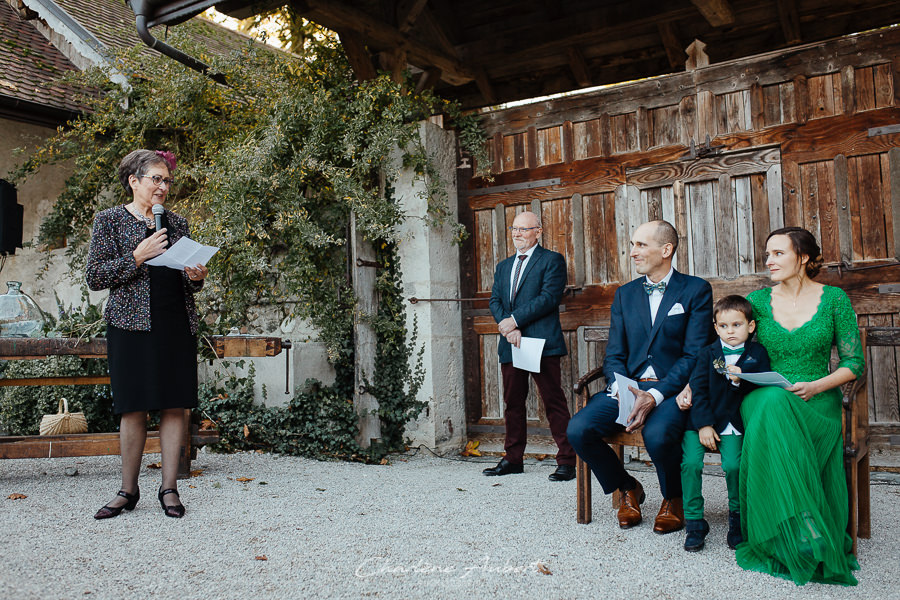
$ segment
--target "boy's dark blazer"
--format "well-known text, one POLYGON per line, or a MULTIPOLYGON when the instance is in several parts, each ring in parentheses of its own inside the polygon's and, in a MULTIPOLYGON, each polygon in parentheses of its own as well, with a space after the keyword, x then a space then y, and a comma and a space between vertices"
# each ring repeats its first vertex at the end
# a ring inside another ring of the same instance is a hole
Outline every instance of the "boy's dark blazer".
MULTIPOLYGON (((742 380, 739 386, 734 386, 726 376, 717 372, 713 364, 715 360, 725 361, 721 341, 718 339, 701 350, 690 380, 692 395, 692 406, 690 413, 689 429, 699 430, 703 426, 711 425, 718 433, 730 423, 743 434, 744 427, 740 412, 740 405, 744 396, 757 386, 742 380)), ((744 351, 735 365, 745 373, 764 372, 771 370, 769 357, 764 347, 756 342, 749 340, 744 344, 744 351)))

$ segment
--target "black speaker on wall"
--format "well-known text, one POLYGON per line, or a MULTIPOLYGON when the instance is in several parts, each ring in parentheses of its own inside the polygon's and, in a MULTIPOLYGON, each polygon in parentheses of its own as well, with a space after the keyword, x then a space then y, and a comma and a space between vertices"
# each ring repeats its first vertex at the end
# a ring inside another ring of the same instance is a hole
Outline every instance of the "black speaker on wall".
POLYGON ((24 207, 17 203, 17 192, 15 186, 4 180, 0 179, 0 254, 14 254, 17 247, 21 249, 23 241, 23 227, 24 207))

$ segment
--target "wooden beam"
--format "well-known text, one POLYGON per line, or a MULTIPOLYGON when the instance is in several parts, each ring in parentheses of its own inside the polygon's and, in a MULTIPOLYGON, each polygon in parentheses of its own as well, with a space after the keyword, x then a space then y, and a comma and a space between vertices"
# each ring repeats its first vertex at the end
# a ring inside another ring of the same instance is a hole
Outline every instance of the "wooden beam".
POLYGON ((440 79, 441 71, 437 67, 432 67, 427 69, 421 74, 416 83, 415 89, 415 93, 418 94, 427 89, 433 89, 436 84, 440 79))
POLYGON ((408 66, 407 57, 407 50, 402 46, 395 49, 390 55, 391 71, 392 75, 391 76, 392 81, 396 83, 402 83, 404 78, 404 72, 408 66))
POLYGON ((728 1, 729 0, 690 0, 694 4, 711 26, 717 27, 735 24, 735 18, 734 13, 728 1))
POLYGON ((374 79, 376 75, 376 71, 368 51, 361 36, 353 30, 343 30, 338 32, 339 38, 350 63, 352 69, 358 81, 365 81, 374 79))
POLYGON ((410 63, 420 67, 436 66, 442 70, 444 80, 454 85, 462 85, 475 79, 474 73, 459 60, 419 41, 365 12, 342 2, 319 0, 307 0, 311 10, 306 16, 311 20, 336 30, 355 30, 366 40, 370 46, 374 45, 384 49, 406 48, 410 63))
POLYGON ((489 106, 497 103, 496 95, 486 72, 482 70, 483 71, 478 72, 475 78, 476 84, 480 92, 489 106))
POLYGON ((569 65, 577 83, 582 87, 590 87, 592 84, 589 68, 583 53, 578 46, 569 46, 568 52, 569 65))
POLYGON ((398 14, 398 30, 402 33, 407 33, 412 29, 426 5, 428 0, 411 0, 410 5, 398 7, 402 14, 398 14))
POLYGON ((800 30, 800 20, 797 0, 777 0, 777 4, 779 19, 786 43, 789 44, 796 44, 802 42, 802 36, 800 30))
POLYGON ((686 70, 691 71, 700 68, 705 67, 709 65, 709 58, 705 51, 706 44, 700 40, 696 39, 686 48, 687 58, 685 64, 686 70))
POLYGON ((671 21, 658 22, 657 26, 670 66, 674 69, 684 68, 686 55, 683 49, 683 45, 680 41, 673 25, 671 21))

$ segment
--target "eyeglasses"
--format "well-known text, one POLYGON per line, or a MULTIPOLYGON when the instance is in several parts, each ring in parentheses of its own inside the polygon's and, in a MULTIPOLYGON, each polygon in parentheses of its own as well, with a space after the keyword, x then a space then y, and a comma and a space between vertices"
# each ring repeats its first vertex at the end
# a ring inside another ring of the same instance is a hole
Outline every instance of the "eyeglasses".
POLYGON ((542 227, 518 227, 510 226, 508 228, 510 232, 515 233, 526 233, 532 230, 539 229, 542 227))
POLYGON ((175 183, 175 178, 165 178, 159 175, 142 175, 142 177, 150 178, 153 184, 158 187, 165 183, 167 187, 172 187, 175 183))

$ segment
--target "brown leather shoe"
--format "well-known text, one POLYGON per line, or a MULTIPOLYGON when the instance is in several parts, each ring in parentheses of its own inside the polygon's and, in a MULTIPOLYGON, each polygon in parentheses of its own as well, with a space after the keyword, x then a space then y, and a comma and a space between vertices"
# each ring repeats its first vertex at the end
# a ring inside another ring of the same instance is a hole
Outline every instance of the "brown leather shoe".
POLYGON ((664 499, 654 525, 654 532, 661 534, 669 533, 681 530, 684 526, 684 515, 683 511, 682 498, 676 498, 674 499, 664 499))
POLYGON ((644 502, 645 498, 645 494, 640 482, 636 482, 635 488, 623 493, 621 502, 617 514, 619 526, 624 529, 630 528, 639 524, 642 519, 640 504, 644 502))

